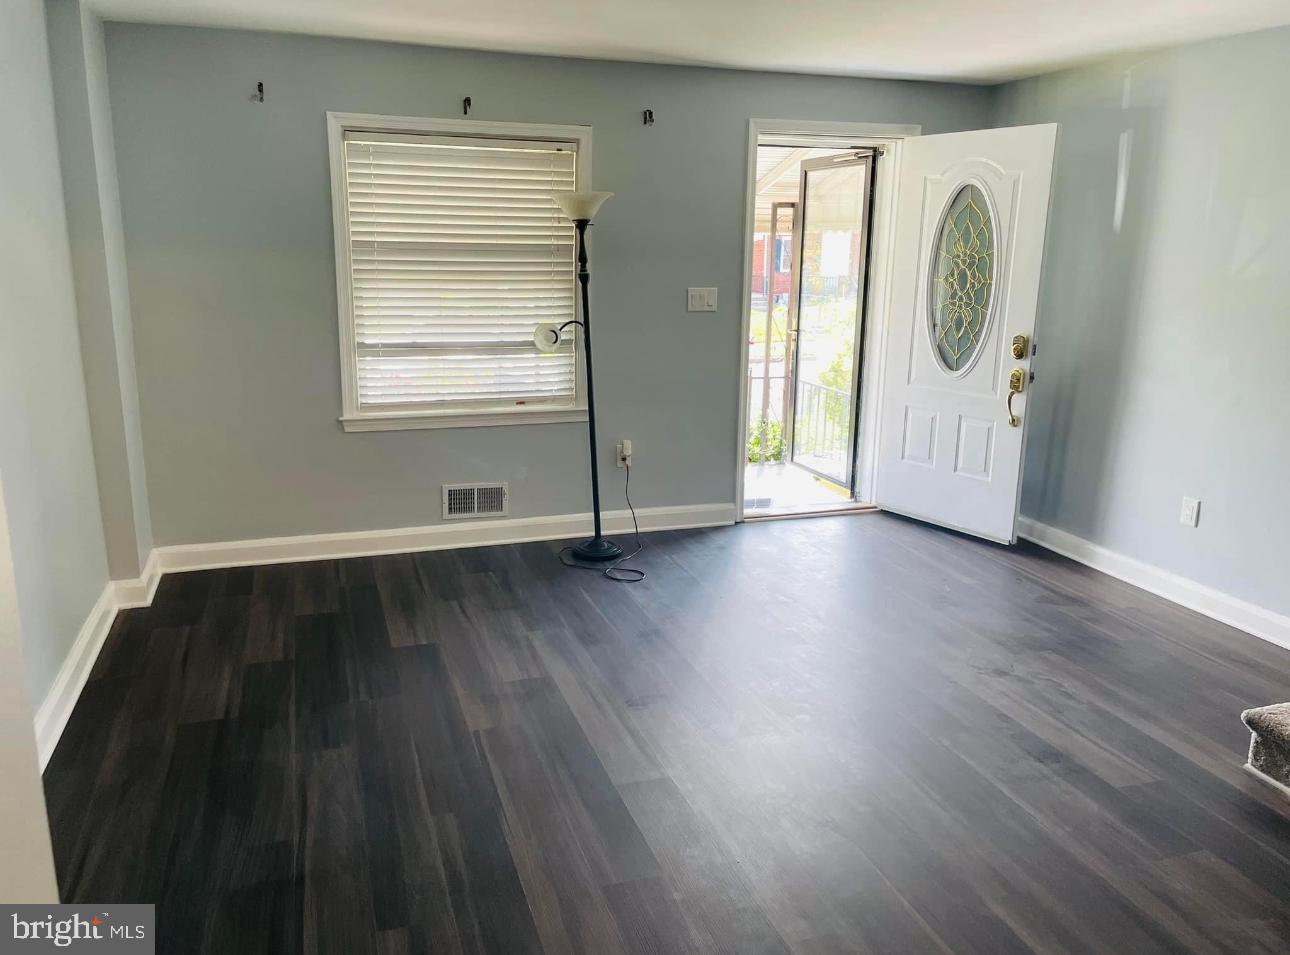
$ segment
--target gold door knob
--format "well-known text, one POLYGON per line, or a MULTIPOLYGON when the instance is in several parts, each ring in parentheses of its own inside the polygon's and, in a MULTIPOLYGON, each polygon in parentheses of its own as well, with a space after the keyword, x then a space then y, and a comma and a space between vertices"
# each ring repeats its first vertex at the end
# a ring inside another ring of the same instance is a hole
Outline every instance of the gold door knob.
POLYGON ((1018 367, 1012 370, 1009 379, 1009 386, 1006 403, 1008 422, 1011 427, 1019 427, 1020 420, 1012 411, 1012 401, 1014 396, 1024 391, 1026 376, 1025 371, 1018 367))
POLYGON ((1029 338, 1025 335, 1015 335, 1012 341, 1011 348, 1011 353, 1014 359, 1021 360, 1027 357, 1029 338))

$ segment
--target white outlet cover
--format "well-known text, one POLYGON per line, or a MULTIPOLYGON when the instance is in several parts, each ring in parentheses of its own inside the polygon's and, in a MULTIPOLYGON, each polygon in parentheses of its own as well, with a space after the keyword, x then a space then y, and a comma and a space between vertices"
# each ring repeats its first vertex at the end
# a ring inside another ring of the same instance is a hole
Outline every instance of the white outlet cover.
POLYGON ((687 290, 687 310, 691 312, 713 312, 717 310, 717 288, 698 288, 692 287, 687 290))
POLYGON ((1200 500, 1187 497, 1183 497, 1180 515, 1180 523, 1186 526, 1195 528, 1199 526, 1199 521, 1201 504, 1200 500))

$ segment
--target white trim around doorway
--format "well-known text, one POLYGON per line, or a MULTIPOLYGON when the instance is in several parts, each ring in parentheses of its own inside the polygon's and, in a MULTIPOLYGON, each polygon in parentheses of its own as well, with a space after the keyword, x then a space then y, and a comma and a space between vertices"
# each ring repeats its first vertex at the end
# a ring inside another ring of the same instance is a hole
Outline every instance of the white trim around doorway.
POLYGON ((920 125, 765 119, 749 120, 744 236, 745 240, 740 344, 735 501, 737 520, 744 521, 744 475, 748 406, 748 344, 751 328, 751 289, 757 153, 758 145, 787 145, 847 148, 857 146, 886 148, 875 168, 873 215, 869 261, 869 299, 863 327, 858 454, 856 465, 856 496, 859 501, 872 501, 876 467, 877 399, 881 393, 882 359, 887 331, 896 201, 901 151, 905 139, 922 134, 920 125))

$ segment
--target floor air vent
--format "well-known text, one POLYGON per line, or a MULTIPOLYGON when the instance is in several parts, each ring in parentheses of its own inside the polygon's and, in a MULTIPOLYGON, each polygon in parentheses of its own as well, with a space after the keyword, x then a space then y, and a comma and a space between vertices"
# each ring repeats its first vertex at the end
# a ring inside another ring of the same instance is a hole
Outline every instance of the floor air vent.
POLYGON ((502 482, 493 484, 475 484, 443 485, 443 519, 460 519, 474 517, 507 515, 509 507, 508 485, 502 482))

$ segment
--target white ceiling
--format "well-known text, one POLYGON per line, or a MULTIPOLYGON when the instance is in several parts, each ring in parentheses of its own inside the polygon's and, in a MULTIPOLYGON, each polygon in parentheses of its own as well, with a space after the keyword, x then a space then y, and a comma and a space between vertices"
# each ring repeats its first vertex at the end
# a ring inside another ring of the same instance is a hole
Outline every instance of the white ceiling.
POLYGON ((624 60, 797 72, 994 82, 1034 74, 1104 54, 1242 32, 1290 23, 1290 0, 90 0, 107 19, 261 29, 470 48, 624 60))

